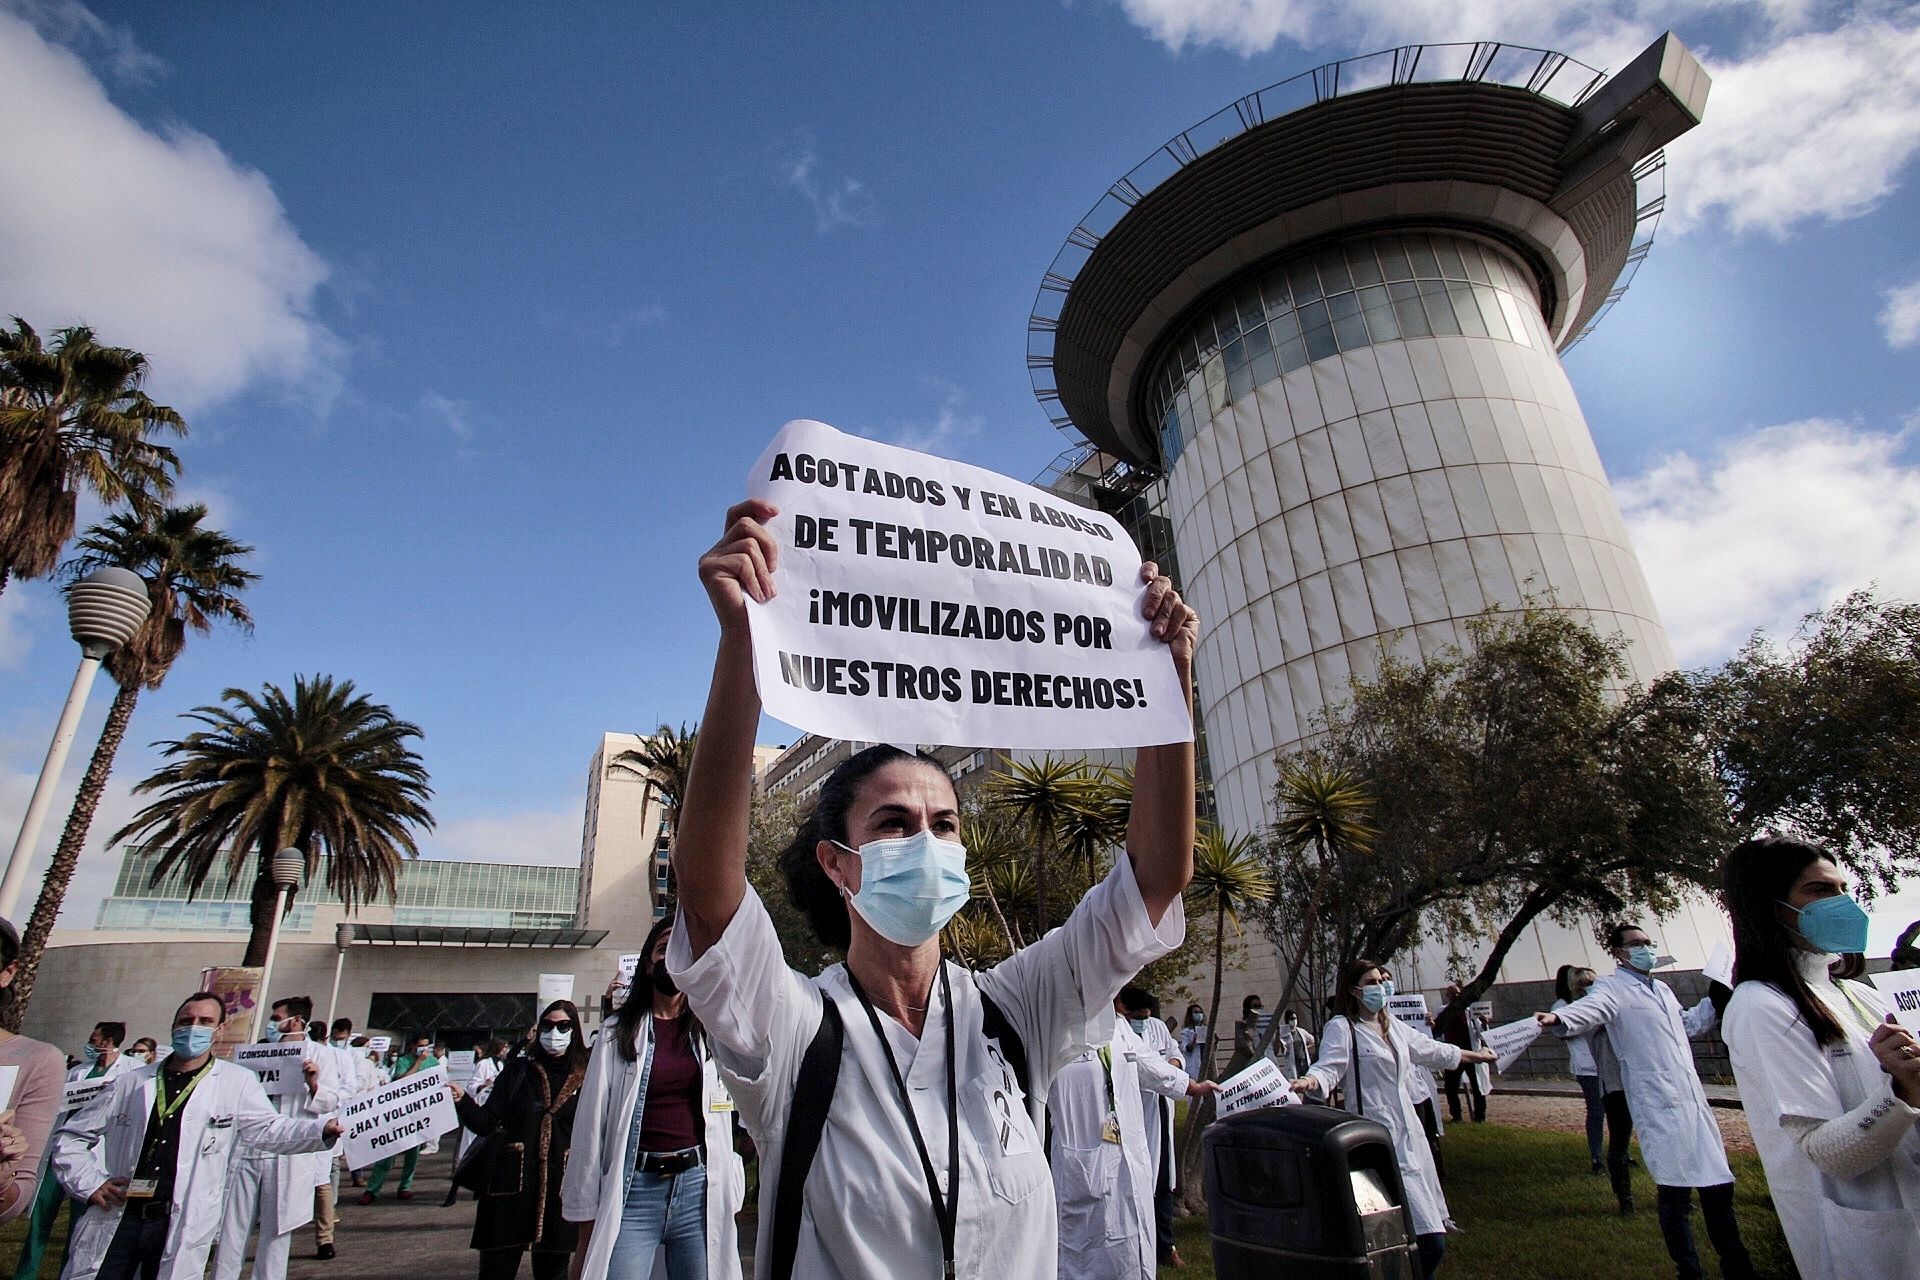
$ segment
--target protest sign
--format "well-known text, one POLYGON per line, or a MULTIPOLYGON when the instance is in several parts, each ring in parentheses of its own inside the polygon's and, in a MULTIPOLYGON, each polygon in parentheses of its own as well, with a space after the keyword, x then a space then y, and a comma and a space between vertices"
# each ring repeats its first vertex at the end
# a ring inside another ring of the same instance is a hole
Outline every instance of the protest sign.
POLYGON ((250 1041, 256 1008, 257 989, 264 975, 260 967, 211 967, 203 969, 200 990, 220 996, 226 1011, 225 1020, 216 1032, 213 1050, 216 1055, 230 1058, 235 1047, 250 1041))
POLYGON ((574 974, 555 974, 541 973, 538 980, 536 1007, 536 1015, 542 1012, 555 1000, 572 1000, 574 985, 574 974))
POLYGON ((20 1069, 19 1064, 0 1066, 0 1112, 10 1108, 20 1069))
POLYGON ((643 958, 641 953, 623 953, 618 958, 617 972, 607 1002, 606 1016, 609 1016, 623 1004, 630 993, 640 960, 643 958))
POLYGON ((471 1078, 475 1070, 477 1059, 476 1052, 472 1050, 455 1050, 448 1053, 446 1066, 449 1080, 464 1085, 471 1078))
POLYGON ((1429 1032, 1428 1009, 1424 993, 1397 994, 1388 998, 1387 1010, 1392 1017, 1424 1033, 1429 1032))
POLYGON ((1249 1066, 1222 1083, 1217 1099, 1217 1115, 1224 1117, 1238 1111, 1293 1103, 1297 1099, 1290 1089, 1290 1080, 1270 1058, 1263 1056, 1249 1066))
POLYGON ((376 1053, 384 1054, 391 1047, 392 1041, 390 1036, 369 1036, 367 1048, 376 1053))
POLYGON ((295 1095, 306 1091, 303 1073, 304 1054, 302 1044, 297 1041, 292 1043, 266 1043, 238 1045, 233 1052, 232 1059, 235 1064, 252 1070, 260 1077, 263 1088, 269 1096, 295 1095))
POLYGON ((1504 1073, 1540 1034, 1542 1028, 1532 1016, 1502 1026, 1490 1028, 1482 1033, 1483 1047, 1497 1054, 1496 1069, 1504 1073))
POLYGON ((1469 1013, 1487 1023, 1491 1023, 1493 1015, 1493 1005, 1491 1000, 1472 1003, 1469 1007, 1469 1013))
POLYGON ((362 1169, 385 1157, 404 1153, 458 1127, 457 1116, 448 1091, 446 1069, 437 1066, 371 1090, 348 1101, 340 1112, 348 1167, 362 1169))
POLYGON ((773 600, 748 604, 757 684, 767 714, 800 728, 838 739, 1033 748, 1124 747, 1188 741, 1193 729, 1169 652, 1141 617, 1140 554, 1113 518, 993 472, 838 432, 825 424, 802 420, 784 425, 749 476, 748 493, 780 508, 768 526, 780 550, 773 600))
POLYGON ((111 1078, 103 1076, 65 1083, 63 1094, 63 1109, 69 1111, 77 1110, 107 1088, 112 1083, 111 1078))
POLYGON ((1709 980, 1731 988, 1733 984, 1733 956, 1730 946, 1723 942, 1717 946, 1706 962, 1702 972, 1709 980))
POLYGON ((1920 968, 1877 973, 1872 975, 1873 984, 1885 995, 1890 1009, 1901 1025, 1916 1032, 1920 1032, 1920 968))

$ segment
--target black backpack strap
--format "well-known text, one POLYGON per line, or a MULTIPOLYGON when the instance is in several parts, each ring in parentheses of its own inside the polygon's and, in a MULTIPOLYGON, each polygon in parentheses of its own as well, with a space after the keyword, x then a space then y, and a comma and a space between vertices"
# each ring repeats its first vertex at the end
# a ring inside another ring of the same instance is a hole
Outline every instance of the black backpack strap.
POLYGON ((984 990, 975 986, 981 1002, 983 1016, 982 1031, 987 1038, 998 1040, 1002 1052, 1022 1091, 1030 1100, 1033 1096, 1029 1066, 1023 1043, 1000 1008, 984 990))
POLYGON ((823 992, 822 1020, 800 1063, 780 1163, 774 1205, 769 1275, 772 1280, 790 1280, 796 1257, 803 1205, 804 1186, 817 1151, 836 1088, 844 1038, 843 1019, 832 995, 823 992))

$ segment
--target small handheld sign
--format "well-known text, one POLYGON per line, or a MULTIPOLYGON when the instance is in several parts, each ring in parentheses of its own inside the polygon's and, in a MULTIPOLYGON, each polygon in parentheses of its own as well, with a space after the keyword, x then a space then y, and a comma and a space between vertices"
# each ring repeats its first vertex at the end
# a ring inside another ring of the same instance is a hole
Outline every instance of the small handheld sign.
POLYGON ((297 1041, 292 1043, 243 1044, 235 1047, 233 1054, 234 1063, 254 1071, 260 1078, 263 1087, 269 1096, 287 1096, 305 1092, 303 1044, 297 1041))

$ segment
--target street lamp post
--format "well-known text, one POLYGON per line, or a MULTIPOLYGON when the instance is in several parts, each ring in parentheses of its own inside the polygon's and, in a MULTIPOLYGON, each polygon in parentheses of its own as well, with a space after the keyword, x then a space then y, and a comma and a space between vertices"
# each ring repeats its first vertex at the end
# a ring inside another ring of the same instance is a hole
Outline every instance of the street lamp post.
POLYGON ((306 865, 306 855, 298 847, 287 847, 277 852, 270 862, 270 874, 275 886, 275 902, 273 923, 256 1001, 256 1010, 251 1039, 257 1041, 263 1034, 265 1020, 271 1007, 269 988, 279 940, 280 928, 290 895, 298 886, 306 865))
POLYGON ((105 567, 74 583, 68 590, 69 630, 84 652, 0 883, 0 917, 14 920, 31 859, 92 684, 103 659, 130 641, 152 608, 145 580, 125 568, 105 567))
POLYGON ((335 941, 338 954, 332 990, 328 1008, 328 1027, 330 1035, 333 1022, 337 1019, 337 1001, 345 957, 354 937, 354 926, 350 923, 342 922, 337 924, 335 941))

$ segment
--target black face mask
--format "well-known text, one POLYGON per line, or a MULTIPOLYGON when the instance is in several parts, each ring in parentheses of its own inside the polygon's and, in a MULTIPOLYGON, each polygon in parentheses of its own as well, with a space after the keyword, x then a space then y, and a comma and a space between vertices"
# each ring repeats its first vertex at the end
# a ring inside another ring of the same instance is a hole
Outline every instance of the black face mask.
POLYGON ((662 995, 671 997, 679 993, 679 989, 671 974, 667 970, 663 962, 653 965, 651 972, 651 982, 654 989, 662 995))

